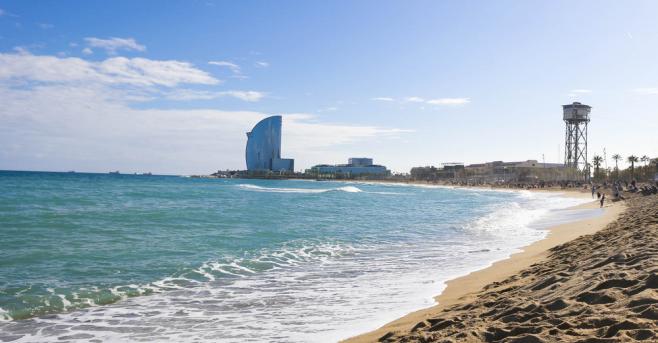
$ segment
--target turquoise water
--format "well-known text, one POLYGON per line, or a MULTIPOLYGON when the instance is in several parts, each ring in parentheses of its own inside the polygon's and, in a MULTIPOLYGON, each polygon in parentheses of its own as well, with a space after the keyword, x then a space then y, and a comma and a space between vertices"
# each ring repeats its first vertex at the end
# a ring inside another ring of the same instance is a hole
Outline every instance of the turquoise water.
POLYGON ((586 213, 560 210, 583 201, 552 194, 464 190, 439 187, 337 182, 205 179, 160 176, 19 172, 0 172, 0 338, 21 341, 89 340, 93 339, 131 341, 147 340, 270 341, 332 341, 371 329, 410 311, 432 304, 432 296, 441 292, 445 280, 483 267, 544 236, 541 221, 580 217, 586 213))

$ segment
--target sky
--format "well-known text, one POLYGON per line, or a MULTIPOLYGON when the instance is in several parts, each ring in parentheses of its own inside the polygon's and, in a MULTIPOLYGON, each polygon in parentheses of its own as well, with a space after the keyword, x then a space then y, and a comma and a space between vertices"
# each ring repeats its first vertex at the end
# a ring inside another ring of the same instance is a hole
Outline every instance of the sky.
POLYGON ((397 172, 408 172, 411 167, 453 162, 474 163, 497 160, 563 161, 564 124, 561 105, 579 101, 592 106, 589 134, 589 156, 606 153, 608 167, 613 167, 612 154, 658 157, 658 1, 146 1, 0 1, 0 169, 105 172, 112 170, 174 174, 206 174, 225 169, 245 169, 246 134, 259 120, 271 115, 283 115, 282 158, 294 158, 296 171, 318 164, 346 163, 349 157, 369 157, 397 172))

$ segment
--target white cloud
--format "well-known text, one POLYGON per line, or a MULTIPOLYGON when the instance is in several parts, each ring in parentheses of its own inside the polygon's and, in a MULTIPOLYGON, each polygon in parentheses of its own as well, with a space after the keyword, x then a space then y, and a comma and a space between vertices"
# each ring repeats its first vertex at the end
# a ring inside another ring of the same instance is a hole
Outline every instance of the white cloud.
POLYGON ((34 81, 39 82, 81 82, 88 83, 92 82, 108 84, 126 84, 138 86, 159 86, 172 87, 183 83, 213 85, 220 82, 204 71, 198 69, 189 63, 172 60, 164 61, 136 58, 114 57, 98 62, 87 61, 76 57, 63 58, 33 55, 21 50, 19 54, 0 54, 0 80, 34 81))
POLYGON ((323 108, 316 111, 321 113, 324 112, 334 112, 338 110, 338 108, 333 106, 331 107, 323 108))
POLYGON ((55 26, 54 25, 46 23, 39 23, 38 25, 40 28, 45 30, 46 29, 51 29, 55 26))
POLYGON ((265 95, 265 93, 256 91, 238 91, 234 90, 228 91, 215 91, 193 90, 183 89, 181 90, 177 90, 169 93, 166 97, 171 100, 185 101, 194 100, 208 100, 223 97, 231 97, 250 102, 256 102, 261 100, 265 95))
POLYGON ((424 102, 426 101, 422 98, 415 96, 405 97, 404 100, 406 102, 424 102))
POLYGON ((0 8, 0 16, 4 16, 6 13, 3 9, 0 8))
POLYGON ((230 96, 244 101, 253 102, 259 101, 261 99, 265 96, 265 94, 261 92, 255 91, 226 91, 224 92, 219 92, 223 95, 226 96, 230 96))
POLYGON ((26 47, 22 46, 17 46, 12 49, 19 55, 29 55, 30 53, 30 52, 26 47))
POLYGON ((425 103, 435 105, 447 105, 451 106, 462 105, 466 104, 470 102, 470 98, 438 98, 440 99, 435 99, 429 100, 425 103))
POLYGON ((592 93, 592 90, 588 89, 574 89, 570 91, 570 93, 581 94, 588 94, 592 93))
POLYGON ((86 55, 90 55, 93 54, 93 50, 88 47, 85 47, 82 51, 82 53, 86 55))
POLYGON ((633 90, 636 93, 644 95, 658 95, 658 88, 637 88, 633 90))
POLYGON ((593 91, 589 89, 572 89, 568 95, 568 97, 573 98, 577 98, 583 95, 587 94, 591 94, 593 91))
MULTIPOLYGON (((38 86, 31 89, 12 88, 0 83, 0 98, 4 99, 0 111, 0 146, 0 169, 15 168, 26 169, 107 171, 111 170, 171 173, 208 173, 221 168, 244 168, 244 153, 245 135, 259 120, 271 114, 249 111, 224 111, 213 109, 148 109, 131 107, 124 97, 125 93, 99 84, 94 86, 53 84, 38 86)), ((340 149, 351 150, 350 145, 373 139, 393 139, 409 131, 371 126, 318 122, 316 117, 306 114, 284 114, 284 130, 283 153, 285 157, 295 158, 297 167, 301 168, 323 162, 330 156, 337 156, 340 149)))
MULTIPOLYGON (((460 105, 464 105, 470 103, 470 98, 440 98, 427 100, 423 98, 416 96, 411 96, 402 99, 401 102, 406 102, 421 103, 433 105, 456 106, 460 105)), ((394 98, 386 97, 376 97, 371 100, 381 101, 392 102, 396 100, 394 98)), ((425 110, 425 107, 421 107, 421 109, 425 110)))
POLYGON ((118 50, 139 51, 141 52, 146 51, 146 46, 139 44, 132 38, 122 38, 112 37, 108 39, 104 39, 93 37, 86 37, 85 40, 89 47, 96 48, 100 48, 106 50, 107 53, 114 55, 118 50))
POLYGON ((258 61, 254 64, 258 67, 263 68, 269 67, 271 65, 267 62, 263 61, 258 61))
MULTIPOLYGON (((246 101, 259 101, 266 93, 254 91, 177 90, 182 84, 213 85, 220 81, 188 63, 177 61, 159 61, 136 58, 116 57, 97 62, 76 58, 0 53, 0 147, 0 169, 107 171, 111 170, 171 173, 207 173, 222 168, 244 168, 244 146, 247 132, 261 119, 270 114, 258 112, 192 108, 167 110, 132 106, 136 102, 177 95, 181 98, 232 97, 246 101)), ((296 159, 298 169, 345 155, 354 148, 349 146, 373 139, 394 139, 409 131, 373 126, 319 122, 317 117, 307 114, 284 114, 284 155, 296 159)))
POLYGON ((227 61, 209 61, 208 64, 223 67, 225 67, 229 69, 235 74, 240 74, 241 70, 240 66, 234 63, 227 61))

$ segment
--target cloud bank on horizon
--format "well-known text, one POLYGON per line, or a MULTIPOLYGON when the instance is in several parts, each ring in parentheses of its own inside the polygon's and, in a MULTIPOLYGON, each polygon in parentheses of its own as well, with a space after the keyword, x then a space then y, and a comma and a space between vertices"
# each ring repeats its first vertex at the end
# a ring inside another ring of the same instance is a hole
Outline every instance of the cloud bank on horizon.
MULTIPOLYGON (((244 168, 243 154, 246 132, 261 119, 270 114, 256 111, 230 111, 207 108, 177 109, 175 105, 170 108, 149 108, 148 103, 160 100, 184 101, 230 97, 247 102, 258 102, 265 96, 264 92, 248 90, 215 90, 223 81, 187 62, 174 60, 154 60, 146 58, 114 56, 98 61, 92 61, 77 57, 62 57, 47 55, 35 55, 22 49, 12 53, 0 53, 0 97, 3 101, 0 118, 3 123, 1 143, 5 148, 0 154, 2 162, 21 161, 30 169, 30 161, 37 161, 32 168, 47 168, 65 170, 67 166, 78 166, 85 170, 99 171, 116 169, 117 165, 173 173, 211 172, 222 166, 239 169, 244 168), (187 89, 191 86, 204 88, 187 89)), ((333 148, 376 137, 394 138, 411 130, 318 122, 312 114, 282 113, 285 117, 285 153, 297 156, 303 166, 331 155, 333 148)), ((109 40, 86 40, 94 47, 104 47, 110 55, 115 55, 121 46, 138 47, 132 50, 145 51, 145 47, 132 39, 113 38, 109 40)), ((235 73, 241 73, 237 64, 212 62, 208 64, 228 67, 235 73)))

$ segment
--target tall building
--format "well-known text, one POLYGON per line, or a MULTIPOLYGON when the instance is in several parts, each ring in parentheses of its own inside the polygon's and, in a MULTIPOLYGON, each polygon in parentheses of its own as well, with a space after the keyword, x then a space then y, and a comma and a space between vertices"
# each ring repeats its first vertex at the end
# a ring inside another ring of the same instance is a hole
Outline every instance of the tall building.
POLYGON ((292 172, 294 169, 294 159, 281 159, 281 146, 282 116, 272 116, 262 120, 254 126, 251 132, 246 133, 248 138, 245 152, 247 171, 279 171, 292 172))

